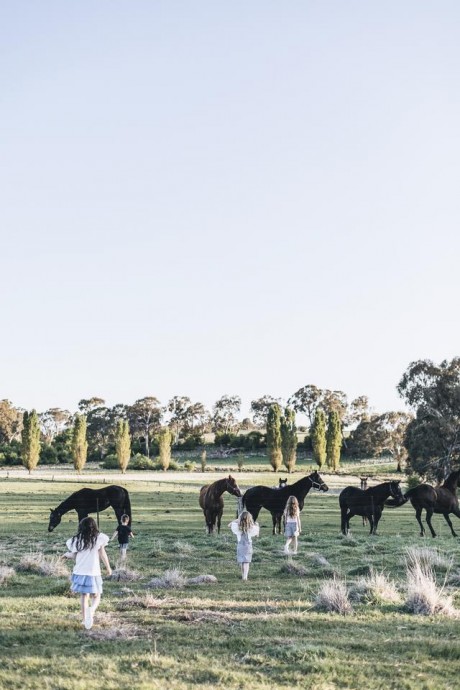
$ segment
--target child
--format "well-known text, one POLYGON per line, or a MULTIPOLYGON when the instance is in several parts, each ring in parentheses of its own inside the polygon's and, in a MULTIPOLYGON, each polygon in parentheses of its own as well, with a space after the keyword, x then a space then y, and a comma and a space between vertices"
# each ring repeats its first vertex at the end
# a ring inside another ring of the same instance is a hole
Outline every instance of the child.
POLYGON ((295 496, 290 496, 287 501, 283 517, 284 519, 286 543, 284 549, 284 554, 290 554, 289 547, 292 541, 293 547, 293 555, 297 554, 298 543, 297 538, 301 532, 300 511, 298 501, 295 496))
POLYGON ((232 531, 237 537, 237 562, 241 565, 242 581, 248 580, 249 566, 252 560, 253 547, 252 546, 252 537, 259 535, 259 525, 253 521, 251 514, 248 511, 244 510, 237 519, 228 524, 232 531))
POLYGON ((102 583, 100 563, 101 558, 110 577, 112 572, 105 548, 109 540, 108 536, 99 532, 95 520, 89 516, 80 521, 77 534, 66 542, 68 551, 63 557, 76 559, 71 580, 71 591, 81 594, 81 610, 83 618, 83 624, 87 630, 92 627, 94 615, 99 605, 102 592, 102 583))
POLYGON ((129 516, 125 514, 120 517, 120 524, 118 525, 111 538, 110 541, 112 541, 118 533, 118 540, 120 551, 120 560, 124 561, 126 558, 128 546, 129 538, 133 538, 134 536, 129 525, 129 516))

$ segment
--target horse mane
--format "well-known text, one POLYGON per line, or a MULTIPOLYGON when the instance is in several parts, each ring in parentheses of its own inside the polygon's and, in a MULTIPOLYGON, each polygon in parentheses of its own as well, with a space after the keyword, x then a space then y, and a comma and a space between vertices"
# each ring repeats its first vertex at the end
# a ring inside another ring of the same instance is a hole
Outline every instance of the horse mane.
POLYGON ((449 475, 443 483, 441 488, 445 488, 454 492, 457 487, 460 474, 460 469, 452 472, 449 475))
POLYGON ((72 494, 55 508, 54 511, 61 515, 64 514, 70 510, 74 509, 74 504, 73 506, 75 493, 79 492, 75 492, 72 494))

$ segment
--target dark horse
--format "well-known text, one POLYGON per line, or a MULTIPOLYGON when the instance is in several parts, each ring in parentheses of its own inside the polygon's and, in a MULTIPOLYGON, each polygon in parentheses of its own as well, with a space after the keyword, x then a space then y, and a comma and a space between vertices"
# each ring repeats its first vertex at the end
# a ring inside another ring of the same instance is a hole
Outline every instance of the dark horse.
POLYGON ((113 485, 99 489, 84 488, 74 493, 54 509, 51 509, 48 530, 51 533, 57 525, 61 522, 61 516, 71 510, 76 510, 79 522, 90 513, 98 513, 111 506, 114 510, 119 523, 122 515, 125 514, 129 516, 129 524, 131 524, 131 508, 129 494, 125 488, 116 485, 113 485))
POLYGON ((350 519, 355 515, 359 515, 367 518, 370 524, 370 534, 375 535, 383 510, 385 501, 391 496, 394 498, 394 505, 400 505, 405 502, 400 487, 400 481, 395 481, 385 482, 373 487, 363 490, 353 486, 348 486, 340 493, 339 500, 341 512, 341 530, 345 536, 348 532, 350 519))
POLYGON ((241 492, 234 478, 230 474, 228 477, 217 481, 209 485, 205 485, 200 489, 199 504, 204 513, 207 531, 208 534, 212 534, 217 523, 217 527, 218 533, 220 533, 221 521, 224 505, 222 494, 226 491, 237 497, 241 497, 241 492))
POLYGON ((277 529, 281 534, 281 519, 289 496, 295 496, 299 503, 299 510, 303 509, 305 498, 311 488, 326 492, 328 488, 317 471, 303 478, 291 485, 277 488, 272 488, 260 485, 251 488, 246 491, 243 497, 243 505, 251 514, 254 520, 256 520, 262 507, 269 510, 272 516, 273 526, 273 534, 275 534, 277 529))
POLYGON ((436 534, 431 523, 431 519, 434 513, 442 514, 449 526, 453 536, 457 537, 448 514, 452 513, 460 519, 460 512, 457 492, 460 476, 460 470, 456 470, 450 474, 440 487, 433 487, 427 484, 422 484, 408 491, 404 496, 405 500, 409 499, 416 512, 416 517, 421 529, 421 536, 424 536, 425 532, 421 519, 422 511, 424 508, 426 512, 426 522, 430 530, 433 538, 436 534))

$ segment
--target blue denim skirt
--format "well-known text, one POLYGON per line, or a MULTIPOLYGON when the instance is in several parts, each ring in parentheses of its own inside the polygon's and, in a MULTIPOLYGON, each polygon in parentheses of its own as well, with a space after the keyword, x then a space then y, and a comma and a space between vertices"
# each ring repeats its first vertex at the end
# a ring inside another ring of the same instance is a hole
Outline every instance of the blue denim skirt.
POLYGON ((72 574, 71 581, 71 591, 75 593, 86 594, 102 594, 103 588, 102 576, 89 576, 72 574))

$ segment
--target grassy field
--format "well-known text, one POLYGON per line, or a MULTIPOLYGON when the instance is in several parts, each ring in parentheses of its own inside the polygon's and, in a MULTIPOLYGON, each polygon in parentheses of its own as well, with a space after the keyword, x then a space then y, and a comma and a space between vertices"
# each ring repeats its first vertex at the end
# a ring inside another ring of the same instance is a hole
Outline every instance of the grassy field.
MULTIPOLYGON (((369 537, 359 518, 354 518, 352 539, 340 538, 337 495, 310 494, 306 501, 299 554, 293 563, 304 568, 302 575, 285 572, 287 560, 282 553, 283 537, 272 537, 270 514, 261 511, 261 538, 255 542, 255 554, 248 583, 241 583, 236 563, 234 538, 226 527, 220 536, 206 537, 197 498, 200 481, 169 480, 158 482, 126 482, 132 498, 134 537, 127 564, 143 578, 132 582, 106 582, 101 608, 92 631, 82 629, 76 598, 69 593, 68 578, 19 571, 0 588, 0 688, 22 689, 82 690, 88 687, 114 689, 251 688, 305 688, 313 690, 387 688, 430 690, 457 688, 460 669, 459 621, 445 616, 419 616, 405 612, 403 603, 356 603, 350 616, 315 611, 312 603, 321 584, 338 574, 351 586, 371 566, 395 579, 402 592, 405 579, 404 554, 408 545, 436 547, 441 557, 437 573, 440 583, 460 573, 460 544, 450 533, 442 517, 434 517, 439 539, 421 540, 411 506, 385 511, 377 537, 369 537), (182 589, 147 589, 148 580, 176 567, 189 577, 210 573, 218 578, 215 584, 187 586, 182 589), (452 558, 452 566, 441 562, 452 558)), ((1 535, 0 540, 0 564, 17 567, 22 556, 40 551, 50 556, 63 552, 65 540, 77 531, 76 513, 68 514, 54 533, 47 534, 48 511, 83 483, 4 480, 0 482, 1 535)), ((115 526, 114 514, 107 511, 101 517, 101 529, 111 535, 115 526)), ((235 500, 227 496, 224 524, 234 517, 235 500)), ((114 541, 107 549, 113 565, 116 561, 117 549, 114 541)), ((273 475, 257 475, 258 482, 273 485, 273 475)), ((243 487, 255 482, 243 473, 237 478, 243 487)), ((460 606, 456 587, 447 587, 456 605, 460 606)))

